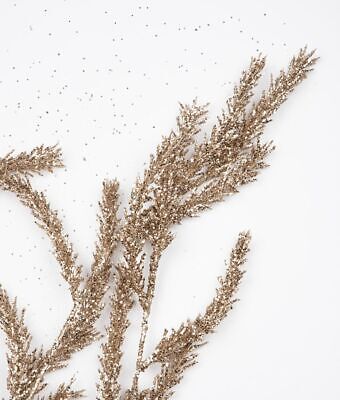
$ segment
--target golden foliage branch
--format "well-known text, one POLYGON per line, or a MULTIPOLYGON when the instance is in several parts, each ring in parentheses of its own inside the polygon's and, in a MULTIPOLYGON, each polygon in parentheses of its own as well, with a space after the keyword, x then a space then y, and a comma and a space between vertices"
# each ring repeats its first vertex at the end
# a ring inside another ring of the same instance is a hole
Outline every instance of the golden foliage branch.
MULTIPOLYGON (((179 382, 185 369, 194 362, 196 356, 192 354, 192 350, 198 342, 216 326, 227 313, 232 303, 230 295, 236 290, 240 279, 234 280, 235 285, 231 292, 228 284, 221 286, 219 294, 225 293, 229 300, 227 308, 219 308, 218 295, 208 308, 204 319, 198 317, 185 331, 187 335, 180 336, 175 330, 172 336, 163 339, 157 347, 153 355, 144 360, 144 350, 160 257, 172 240, 171 225, 180 223, 184 218, 193 216, 229 195, 236 193, 239 187, 255 180, 260 170, 267 166, 265 159, 273 149, 272 141, 262 143, 261 139, 265 126, 280 106, 294 89, 307 75, 316 61, 313 52, 302 49, 291 61, 286 71, 281 71, 277 78, 272 78, 268 89, 264 91, 258 101, 250 104, 254 91, 265 65, 265 57, 252 58, 249 68, 243 74, 217 123, 213 128, 209 137, 202 142, 198 142, 197 135, 206 121, 207 105, 199 105, 196 100, 190 105, 180 105, 180 114, 177 120, 177 130, 164 139, 151 159, 142 179, 138 179, 130 197, 129 207, 125 215, 125 223, 122 228, 122 242, 125 246, 124 267, 126 279, 123 284, 129 294, 128 306, 124 311, 124 327, 127 327, 127 314, 131 305, 132 291, 136 295, 142 310, 142 317, 136 367, 131 388, 125 393, 124 398, 129 400, 144 399, 164 399, 171 396, 173 386, 179 382), (162 371, 155 379, 153 387, 143 391, 139 390, 139 375, 153 362, 162 362, 162 371), (165 352, 166 342, 172 350, 175 342, 181 350, 173 357, 171 362, 159 359, 155 355, 165 352), (145 243, 151 245, 150 261, 146 263, 145 243), (148 273, 146 283, 144 276, 145 271, 148 273), (194 338, 194 331, 201 332, 194 338)), ((118 337, 113 334, 107 342, 117 345, 104 347, 102 359, 113 358, 113 364, 107 367, 108 363, 102 364, 101 378, 105 377, 105 385, 110 389, 99 392, 104 399, 120 399, 120 390, 118 380, 121 367, 119 358, 112 357, 109 353, 122 345, 125 330, 120 329, 118 337), (105 368, 109 369, 111 374, 105 376, 105 368)), ((232 260, 236 253, 240 256, 239 263, 243 263, 243 254, 240 248, 246 251, 249 239, 249 235, 245 234, 240 236, 232 255, 232 260)), ((111 316, 111 330, 115 327, 114 312, 111 316)), ((235 272, 233 260, 230 265, 231 271, 235 272)), ((116 307, 121 303, 117 302, 111 306, 116 307)), ((229 275, 225 281, 230 283, 229 275)))
MULTIPOLYGON (((286 71, 281 71, 277 78, 272 78, 268 89, 263 91, 258 101, 250 103, 266 62, 264 57, 253 58, 247 70, 243 72, 239 82, 209 135, 200 142, 198 135, 207 119, 207 105, 199 105, 196 100, 190 105, 181 104, 176 130, 163 139, 142 178, 137 179, 122 221, 118 221, 118 182, 104 181, 99 217, 99 232, 89 276, 85 279, 75 253, 56 211, 52 209, 44 194, 33 189, 30 180, 31 176, 63 166, 60 149, 56 146, 35 148, 29 153, 22 152, 16 156, 10 153, 0 160, 0 187, 16 194, 20 201, 31 210, 37 223, 49 236, 63 277, 69 286, 73 301, 73 307, 61 331, 51 347, 45 351, 30 348, 31 336, 24 324, 23 315, 17 311, 15 302, 10 301, 4 288, 0 293, 0 325, 6 334, 9 351, 8 362, 9 368, 8 387, 12 400, 31 400, 45 387, 44 378, 46 373, 65 366, 73 353, 84 348, 100 336, 94 325, 103 308, 102 299, 108 287, 113 253, 119 241, 122 246, 122 259, 117 263, 111 305, 110 321, 106 331, 106 341, 102 346, 97 399, 110 400, 163 400, 171 397, 175 386, 180 382, 186 369, 196 363, 197 350, 226 316, 234 303, 234 296, 243 274, 242 267, 248 250, 250 234, 241 233, 231 255, 227 270, 214 297, 203 314, 185 323, 170 333, 166 331, 150 356, 145 357, 144 350, 161 257, 173 239, 171 228, 187 217, 192 217, 228 196, 237 192, 240 186, 255 180, 260 170, 266 167, 266 158, 273 148, 272 142, 262 142, 263 130, 276 111, 312 68, 316 60, 312 52, 302 49, 291 61, 286 71), (119 377, 122 366, 122 347, 129 322, 129 314, 136 299, 140 307, 142 316, 135 371, 130 389, 122 393, 119 377), (161 369, 150 388, 140 389, 139 376, 153 364, 160 364, 161 369)), ((75 399, 82 396, 82 392, 73 390, 69 384, 62 384, 48 399, 75 399)))
POLYGON ((163 336, 152 355, 148 359, 144 361, 142 370, 144 371, 153 363, 161 363, 161 371, 154 379, 153 385, 151 389, 146 389, 140 393, 139 398, 151 400, 171 398, 173 391, 173 387, 182 381, 184 370, 196 363, 197 355, 195 351, 205 343, 205 339, 208 334, 213 333, 215 328, 221 323, 233 306, 236 301, 234 297, 244 272, 241 268, 246 261, 246 255, 249 250, 249 243, 251 238, 249 232, 240 233, 236 244, 232 251, 227 269, 224 277, 219 277, 219 285, 215 296, 207 307, 203 315, 199 315, 192 321, 183 322, 178 329, 174 330, 169 334, 167 330, 164 331, 163 336))
POLYGON ((99 226, 99 233, 90 274, 82 286, 81 266, 76 266, 76 257, 65 233, 57 212, 52 209, 44 194, 33 189, 28 177, 34 173, 50 172, 53 168, 62 166, 61 153, 60 148, 54 147, 40 147, 30 153, 21 153, 17 156, 10 155, 0 160, 1 169, 0 180, 0 187, 4 190, 13 192, 23 204, 30 209, 38 225, 46 232, 50 239, 62 271, 62 275, 69 285, 73 300, 73 307, 61 331, 51 347, 43 353, 34 349, 30 354, 28 345, 26 349, 26 358, 22 355, 14 360, 10 356, 9 361, 10 368, 15 362, 22 370, 22 375, 10 377, 8 387, 13 399, 31 399, 44 388, 43 380, 46 373, 62 367, 69 359, 73 353, 82 349, 100 337, 94 325, 100 314, 103 307, 102 300, 107 289, 111 267, 111 258, 117 241, 116 232, 118 221, 117 217, 118 203, 118 181, 104 181, 103 186, 103 195, 100 203, 99 226), (36 358, 35 365, 29 361, 29 357, 36 358), (22 369, 27 366, 27 373, 22 369))
MULTIPOLYGON (((18 312, 16 300, 11 301, 5 289, 0 286, 0 326, 6 336, 6 340, 9 353, 7 355, 8 370, 7 385, 12 398, 20 400, 26 398, 31 383, 30 379, 34 380, 42 365, 42 350, 38 350, 30 351, 30 346, 32 337, 24 322, 24 310, 18 312), (18 384, 24 380, 24 385, 18 384)), ((46 386, 39 381, 38 389, 41 390, 46 386)))
POLYGON ((0 159, 0 176, 16 174, 20 174, 24 176, 31 176, 34 174, 40 174, 43 172, 52 172, 56 168, 60 168, 64 166, 60 149, 57 145, 51 146, 44 146, 42 145, 33 149, 30 153, 22 152, 16 155, 13 155, 13 151, 9 152, 6 156, 0 159))
POLYGON ((63 277, 68 284, 73 298, 77 295, 77 290, 82 279, 81 274, 82 267, 76 264, 76 255, 73 250, 73 247, 64 231, 62 223, 56 211, 52 209, 44 194, 33 189, 30 182, 27 178, 16 174, 4 177, 0 181, 0 185, 3 190, 7 190, 16 194, 21 203, 30 209, 39 227, 46 232, 51 241, 56 258, 61 268, 61 273, 63 277))

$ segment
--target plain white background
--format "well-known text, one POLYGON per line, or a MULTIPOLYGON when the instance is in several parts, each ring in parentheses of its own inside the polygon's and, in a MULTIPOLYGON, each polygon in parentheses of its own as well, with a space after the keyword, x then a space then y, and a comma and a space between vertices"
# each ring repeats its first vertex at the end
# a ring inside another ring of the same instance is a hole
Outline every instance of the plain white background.
MULTIPOLYGON (((277 73, 303 45, 316 49, 321 58, 315 70, 276 115, 267 129, 266 137, 275 141, 277 149, 270 159, 271 167, 263 172, 256 183, 246 187, 235 197, 175 229, 176 239, 163 257, 147 350, 151 351, 165 327, 170 328, 202 311, 214 293, 217 276, 224 272, 224 262, 240 230, 251 229, 253 237, 246 274, 238 296, 241 300, 200 353, 199 364, 187 372, 174 397, 179 400, 220 398, 238 400, 339 399, 340 338, 339 191, 339 27, 338 1, 193 1, 36 1, 32 2, 3 0, 0 6, 0 155, 12 150, 30 150, 34 145, 60 143, 67 168, 34 180, 35 186, 45 190, 53 206, 59 209, 86 271, 90 266, 96 231, 96 211, 103 178, 117 177, 121 183, 122 202, 126 203, 131 186, 159 142, 174 127, 179 101, 188 102, 197 96, 201 102, 210 102, 211 119, 204 130, 208 132, 250 57, 260 52, 267 55, 267 67, 260 89, 265 88, 271 73, 277 73)), ((20 205, 13 195, 0 192, 1 250, 0 282, 27 312, 26 321, 34 336, 33 345, 49 345, 58 333, 71 306, 70 298, 44 234, 34 225, 30 213, 20 205)), ((86 389, 88 398, 95 398, 100 342, 74 356, 68 368, 49 376, 50 389, 76 375, 76 387, 86 389)), ((122 384, 127 389, 132 373, 139 314, 134 312, 125 350, 122 384)), ((0 396, 8 399, 6 384, 5 341, 1 335, 0 355, 1 359, 0 396)), ((98 325, 101 329, 106 321, 106 314, 98 325)))

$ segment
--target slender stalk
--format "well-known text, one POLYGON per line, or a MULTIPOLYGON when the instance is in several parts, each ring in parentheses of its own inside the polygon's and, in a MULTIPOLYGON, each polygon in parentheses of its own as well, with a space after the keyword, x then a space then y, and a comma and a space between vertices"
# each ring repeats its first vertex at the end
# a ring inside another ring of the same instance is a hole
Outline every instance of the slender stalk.
POLYGON ((136 370, 133 378, 132 389, 132 393, 137 394, 138 392, 139 377, 142 371, 143 363, 143 359, 145 343, 149 325, 149 320, 150 312, 145 310, 146 311, 143 311, 142 321, 140 331, 140 335, 138 348, 138 352, 136 362, 136 370))
POLYGON ((152 303, 154 298, 155 287, 157 276, 158 267, 161 254, 160 250, 155 244, 150 258, 148 282, 144 305, 142 303, 143 311, 140 331, 140 335, 138 347, 138 351, 136 361, 136 368, 132 384, 132 393, 138 394, 138 389, 139 377, 143 369, 143 361, 145 344, 148 331, 149 327, 149 321, 151 310, 152 303))

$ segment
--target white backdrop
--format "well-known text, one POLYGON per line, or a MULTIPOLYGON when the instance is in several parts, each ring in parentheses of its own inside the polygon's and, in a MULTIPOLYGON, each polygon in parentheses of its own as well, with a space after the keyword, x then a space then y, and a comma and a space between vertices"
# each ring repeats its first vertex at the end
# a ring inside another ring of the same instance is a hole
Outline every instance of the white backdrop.
MULTIPOLYGON (((60 143, 67 169, 34 180, 35 185, 46 191, 53 206, 59 209, 84 266, 88 271, 95 240, 97 203, 103 178, 117 177, 121 183, 124 203, 135 178, 162 137, 174 127, 179 102, 191 101, 196 95, 201 102, 210 102, 211 119, 207 127, 208 131, 251 56, 261 52, 268 56, 263 88, 272 72, 277 73, 297 50, 306 44, 317 49, 321 58, 315 70, 276 115, 265 136, 274 140, 278 148, 270 158, 271 167, 262 173, 257 183, 245 187, 241 193, 198 218, 186 222, 176 230, 176 239, 163 258, 147 349, 151 350, 165 327, 171 328, 202 310, 214 293, 216 277, 224 272, 224 262, 240 230, 251 229, 253 237, 246 275, 239 293, 240 302, 201 352, 198 365, 188 371, 174 398, 179 400, 193 399, 334 400, 340 397, 340 269, 338 252, 339 236, 339 70, 339 7, 337 1, 224 1, 220 0, 124 1, 2 1, 0 8, 0 157, 12 149, 29 151, 34 145, 60 143)), ((26 321, 34 336, 34 345, 50 344, 63 323, 71 304, 66 287, 60 276, 47 239, 33 223, 30 213, 20 205, 13 195, 0 192, 1 250, 0 281, 27 311, 26 321)), ((74 356, 68 369, 49 375, 50 389, 76 375, 76 387, 86 389, 88 398, 94 399, 98 365, 97 358, 100 342, 74 356)), ((130 383, 139 316, 136 312, 129 332, 122 382, 125 387, 130 383)), ((6 388, 5 341, 1 335, 0 355, 1 359, 0 396, 8 399, 6 388)))

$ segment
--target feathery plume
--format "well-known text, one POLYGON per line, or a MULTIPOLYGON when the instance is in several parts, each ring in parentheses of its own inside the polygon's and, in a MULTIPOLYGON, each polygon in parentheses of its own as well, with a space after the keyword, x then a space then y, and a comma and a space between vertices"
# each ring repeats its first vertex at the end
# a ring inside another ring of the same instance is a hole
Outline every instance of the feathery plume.
POLYGON ((161 363, 161 372, 155 377, 154 384, 151 390, 144 392, 143 396, 149 399, 167 399, 172 393, 173 386, 180 382, 182 378, 184 370, 196 363, 196 350, 204 344, 205 338, 208 334, 213 333, 215 329, 227 315, 232 308, 236 300, 234 297, 244 272, 241 268, 246 260, 246 255, 249 250, 250 234, 247 232, 239 235, 237 242, 231 254, 229 264, 224 277, 219 278, 219 287, 216 291, 216 295, 206 309, 203 315, 199 315, 192 321, 188 321, 182 324, 178 329, 174 330, 169 335, 167 330, 165 330, 162 338, 152 355, 143 363, 143 372, 153 363, 161 363))
POLYGON ((82 267, 76 264, 77 257, 74 253, 72 244, 68 241, 68 237, 64 232, 63 226, 57 212, 52 209, 44 194, 33 189, 29 180, 19 175, 10 175, 0 178, 0 187, 4 190, 11 191, 17 196, 21 203, 30 209, 39 227, 46 232, 51 241, 56 258, 61 268, 61 273, 63 277, 68 284, 73 297, 77 295, 77 290, 82 279, 81 274, 82 267))
MULTIPOLYGON (((139 399, 143 392, 139 392, 139 377, 145 367, 144 356, 144 348, 149 325, 149 320, 160 259, 163 253, 173 239, 171 231, 172 225, 181 223, 184 218, 195 216, 215 203, 223 200, 227 196, 235 193, 245 184, 254 181, 260 171, 267 166, 266 159, 274 147, 271 142, 261 142, 264 128, 274 113, 299 83, 304 79, 315 63, 314 52, 307 52, 306 48, 301 50, 291 61, 286 72, 282 70, 276 79, 272 79, 268 89, 264 91, 258 101, 250 105, 254 89, 258 82, 265 64, 265 58, 260 56, 252 59, 249 68, 243 72, 239 84, 235 87, 233 96, 227 101, 226 106, 209 136, 200 142, 197 135, 207 118, 207 105, 199 105, 196 100, 190 105, 180 105, 180 114, 177 120, 177 130, 164 139, 157 149, 155 156, 151 156, 149 167, 145 171, 142 179, 138 179, 132 191, 129 205, 122 228, 122 242, 125 248, 124 261, 126 270, 130 271, 132 288, 142 309, 142 316, 136 366, 131 388, 126 392, 125 397, 130 400, 139 399), (151 246, 151 250, 148 264, 144 248, 147 243, 151 246)), ((153 390, 164 381, 165 375, 175 377, 168 369, 173 367, 177 371, 184 371, 188 363, 194 362, 191 356, 182 360, 179 355, 172 365, 167 364, 162 366, 163 373, 156 378, 153 390)))
POLYGON ((82 288, 79 284, 83 281, 81 267, 76 264, 76 255, 56 211, 52 209, 44 194, 33 189, 28 177, 35 172, 52 171, 52 167, 58 167, 62 165, 60 150, 55 147, 46 148, 42 146, 28 153, 22 153, 16 157, 7 157, 0 159, 0 163, 3 167, 10 160, 9 166, 2 170, 7 172, 0 175, 0 187, 4 190, 13 192, 24 205, 30 209, 37 223, 46 233, 50 239, 63 277, 69 285, 74 304, 72 309, 61 331, 52 346, 44 353, 40 350, 35 349, 30 352, 27 346, 26 370, 21 366, 22 374, 10 374, 8 381, 8 388, 16 388, 16 399, 30 399, 44 388, 44 378, 45 374, 61 367, 69 360, 73 353, 82 349, 101 336, 93 326, 100 315, 103 306, 102 299, 108 287, 111 265, 111 259, 117 240, 115 231, 119 222, 116 216, 118 209, 118 183, 114 181, 103 182, 103 196, 100 204, 99 227, 99 233, 91 271, 82 288))
MULTIPOLYGON (((253 58, 245 71, 209 135, 202 140, 197 137, 207 119, 207 105, 199 105, 196 100, 190 105, 181 104, 176 130, 162 140, 143 175, 134 185, 122 221, 117 216, 119 206, 117 181, 105 181, 99 206, 99 231, 89 275, 84 279, 82 269, 57 212, 52 209, 45 195, 33 189, 30 179, 34 175, 63 166, 60 149, 55 146, 50 147, 40 146, 27 153, 23 152, 16 156, 11 153, 0 159, 0 188, 14 193, 23 204, 30 209, 37 223, 49 237, 63 277, 69 285, 73 306, 61 330, 50 348, 46 350, 30 349, 31 336, 24 322, 24 315, 18 311, 15 302, 10 301, 6 291, 0 287, 0 327, 5 333, 8 346, 8 389, 13 400, 33 400, 46 386, 44 379, 47 373, 65 366, 74 352, 79 351, 101 336, 94 325, 103 310, 102 302, 109 285, 113 254, 120 243, 121 257, 115 265, 110 317, 100 359, 98 400, 166 400, 173 395, 175 386, 182 380, 185 370, 197 362, 197 350, 228 314, 235 301, 234 296, 243 275, 242 267, 246 259, 250 238, 249 233, 241 233, 231 255, 225 276, 220 278, 216 294, 204 313, 170 331, 166 331, 150 356, 146 357, 144 351, 161 258, 173 239, 172 227, 187 217, 195 216, 231 194, 237 193, 241 186, 255 180, 260 171, 267 166, 266 158, 274 148, 272 142, 261 141, 265 126, 294 89, 306 77, 316 61, 313 53, 304 48, 292 59, 286 71, 281 71, 277 78, 272 78, 268 89, 263 92, 258 101, 251 103, 254 91, 266 62, 264 57, 253 58), (129 324, 129 313, 136 302, 142 314, 135 369, 130 389, 123 391, 119 381, 122 364, 122 347, 129 324), (160 371, 149 388, 140 389, 140 376, 153 364, 160 364, 160 371)), ((62 385, 47 399, 54 400, 81 398, 84 392, 71 389, 72 382, 62 385)))
POLYGON ((30 153, 22 152, 15 156, 14 156, 12 151, 4 157, 0 159, 0 176, 15 174, 19 174, 25 176, 31 176, 34 174, 40 174, 43 172, 51 172, 56 168, 64 167, 60 148, 56 145, 52 146, 44 146, 42 145, 33 149, 30 153))
MULTIPOLYGON (((48 400, 73 400, 85 397, 83 396, 84 392, 82 391, 76 391, 72 390, 72 385, 74 381, 74 379, 72 379, 70 383, 66 385, 67 384, 61 384, 57 389, 57 390, 54 394, 50 394, 47 399, 48 400)), ((40 399, 44 400, 44 398, 40 399)))
POLYGON ((40 380, 43 380, 45 374, 54 370, 64 367, 66 362, 70 359, 73 353, 80 350, 89 345, 100 337, 100 333, 96 329, 94 325, 99 317, 103 307, 102 300, 108 287, 111 265, 111 258, 117 242, 116 235, 116 231, 118 223, 117 215, 118 207, 118 188, 119 186, 117 181, 108 181, 103 183, 103 189, 102 200, 99 204, 100 208, 100 213, 98 217, 99 223, 99 233, 91 271, 85 283, 84 288, 80 288, 75 298, 74 305, 59 335, 50 349, 47 350, 44 356, 44 364, 38 375, 40 380))
MULTIPOLYGON (((24 310, 18 312, 16 300, 10 301, 9 297, 5 289, 0 286, 0 327, 6 335, 6 339, 8 350, 7 358, 8 370, 8 375, 7 379, 8 389, 12 399, 23 400, 32 389, 37 372, 40 368, 42 363, 42 351, 38 350, 30 351, 31 335, 24 322, 24 310), (30 377, 33 379, 26 379, 30 377)), ((39 381, 36 392, 43 389, 46 386, 39 381)))

